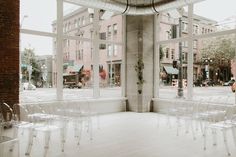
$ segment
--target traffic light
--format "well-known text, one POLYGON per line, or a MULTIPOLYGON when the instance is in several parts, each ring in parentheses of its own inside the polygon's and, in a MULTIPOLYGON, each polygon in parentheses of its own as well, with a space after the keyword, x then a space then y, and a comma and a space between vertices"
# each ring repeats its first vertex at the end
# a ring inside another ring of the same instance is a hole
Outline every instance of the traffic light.
POLYGON ((177 68, 177 61, 173 60, 173 64, 172 62, 173 68, 177 68))

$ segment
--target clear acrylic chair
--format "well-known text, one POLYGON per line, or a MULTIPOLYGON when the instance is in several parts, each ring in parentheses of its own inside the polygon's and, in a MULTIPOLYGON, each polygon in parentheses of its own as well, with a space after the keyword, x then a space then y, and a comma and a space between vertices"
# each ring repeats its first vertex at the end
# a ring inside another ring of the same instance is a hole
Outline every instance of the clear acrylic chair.
POLYGON ((44 135, 45 140, 44 149, 44 156, 47 156, 48 151, 49 147, 49 143, 52 133, 55 134, 55 132, 60 132, 61 144, 61 150, 63 153, 64 149, 65 139, 64 128, 60 126, 52 124, 52 121, 54 117, 54 115, 52 115, 45 113, 39 105, 38 107, 36 103, 35 106, 26 107, 22 105, 20 105, 21 111, 21 115, 24 111, 24 115, 25 114, 27 119, 31 122, 31 125, 28 127, 24 127, 28 129, 28 142, 25 154, 26 156, 30 156, 31 150, 33 146, 33 141, 34 137, 38 137, 36 135, 39 133, 43 133, 44 135))
POLYGON ((232 132, 234 143, 236 146, 236 135, 235 131, 236 123, 236 115, 233 115, 232 117, 231 109, 228 107, 229 108, 225 109, 225 113, 223 117, 224 118, 219 119, 219 117, 214 117, 210 119, 212 121, 207 123, 204 129, 204 150, 206 150, 207 133, 208 130, 211 130, 213 139, 213 145, 216 146, 217 144, 217 131, 221 131, 222 133, 224 143, 226 151, 228 156, 232 155, 231 154, 229 150, 227 135, 228 130, 231 130, 232 132), (213 119, 213 118, 217 118, 218 119, 213 119))
POLYGON ((194 124, 194 115, 196 111, 195 110, 195 103, 192 101, 182 100, 178 100, 175 105, 175 115, 177 124, 176 133, 178 137, 180 129, 179 130, 184 123, 185 129, 185 133, 188 133, 189 131, 189 126, 191 129, 192 135, 194 140, 196 139, 195 135, 194 124))
POLYGON ((15 152, 14 156, 20 157, 19 156, 19 142, 17 137, 12 137, 8 135, 4 135, 3 131, 5 126, 10 124, 11 126, 11 119, 13 116, 13 112, 11 108, 8 104, 4 103, 1 103, 0 106, 0 156, 2 157, 6 156, 8 157, 13 156, 14 151, 13 149, 16 143, 18 147, 18 148, 15 152), (6 117, 9 117, 9 119, 6 119, 6 117), (5 117, 4 119, 4 115, 5 113, 5 117), (6 121, 7 120, 9 121, 6 121))

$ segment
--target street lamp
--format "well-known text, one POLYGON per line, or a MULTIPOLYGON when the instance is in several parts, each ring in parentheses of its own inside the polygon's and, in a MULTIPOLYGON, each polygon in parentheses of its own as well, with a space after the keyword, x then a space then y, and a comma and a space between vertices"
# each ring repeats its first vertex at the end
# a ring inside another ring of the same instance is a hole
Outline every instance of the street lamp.
POLYGON ((28 15, 24 15, 20 23, 20 28, 22 28, 24 20, 26 19, 24 18, 28 18, 28 15))
POLYGON ((44 87, 47 86, 47 67, 44 63, 41 67, 42 73, 42 84, 43 82, 42 86, 44 87), (45 81, 45 85, 44 83, 45 81))
MULTIPOLYGON (((181 98, 183 97, 183 75, 182 70, 183 72, 183 67, 182 63, 183 65, 182 50, 182 43, 180 40, 179 45, 179 66, 178 71, 179 69, 178 82, 178 97, 181 98)), ((182 22, 182 20, 180 16, 179 19, 179 38, 181 38, 182 30, 182 26, 181 28, 182 22)))
MULTIPOLYGON (((23 90, 22 85, 22 73, 21 66, 22 62, 21 55, 21 37, 20 39, 19 48, 20 46, 19 55, 19 61, 20 61, 19 65, 20 63, 19 67, 20 79, 19 83, 20 85, 19 84, 20 88, 20 92, 21 91, 23 90)), ((26 19, 24 18, 28 18, 28 15, 24 15, 20 23, 20 30, 22 28, 24 20, 26 19)))
POLYGON ((31 78, 32 70, 32 66, 29 64, 27 67, 29 79, 28 82, 29 80, 29 86, 31 83, 31 78))
POLYGON ((207 59, 204 59, 205 66, 206 78, 208 81, 209 79, 209 66, 210 64, 213 60, 209 58, 205 58, 207 59))
MULTIPOLYGON (((179 61, 178 68, 179 72, 178 77, 178 87, 177 96, 180 98, 184 97, 183 96, 183 73, 182 75, 183 68, 182 63, 183 65, 182 50, 182 41, 180 41, 179 44, 179 61)), ((181 38, 182 32, 182 26, 181 28, 182 22, 182 18, 181 20, 184 11, 183 8, 177 8, 179 9, 175 9, 168 12, 172 18, 178 19, 179 31, 179 38, 181 38)))

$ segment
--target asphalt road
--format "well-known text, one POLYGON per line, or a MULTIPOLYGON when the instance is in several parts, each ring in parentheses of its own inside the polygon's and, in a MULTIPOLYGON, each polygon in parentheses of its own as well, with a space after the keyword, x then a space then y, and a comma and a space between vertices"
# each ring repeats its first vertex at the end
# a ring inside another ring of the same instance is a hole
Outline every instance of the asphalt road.
MULTIPOLYGON (((193 100, 199 100, 214 101, 225 103, 234 104, 235 100, 235 95, 231 90, 229 86, 217 86, 213 87, 194 87, 193 94, 193 100)), ((51 101, 56 100, 56 89, 54 88, 38 88, 35 90, 24 90, 20 92, 20 102, 32 102, 47 101, 51 101)), ((91 89, 69 89, 67 88, 63 90, 64 94, 63 96, 64 100, 73 100, 87 98, 92 98, 93 96, 93 90, 91 89)), ((100 90, 100 94, 102 98, 110 98, 121 97, 121 88, 119 87, 115 87, 113 88, 101 88, 100 90)), ((177 94, 177 87, 166 86, 162 86, 160 89, 160 98, 169 99, 176 98, 177 94)), ((184 97, 188 96, 187 95, 187 88, 184 88, 184 97)))

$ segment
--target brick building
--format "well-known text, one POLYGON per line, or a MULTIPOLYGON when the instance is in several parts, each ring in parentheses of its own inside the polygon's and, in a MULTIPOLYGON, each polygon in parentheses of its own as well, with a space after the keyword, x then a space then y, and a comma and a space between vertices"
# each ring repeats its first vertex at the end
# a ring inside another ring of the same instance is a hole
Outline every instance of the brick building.
MULTIPOLYGON (((64 51, 64 74, 70 73, 72 68, 69 66, 76 66, 80 68, 83 68, 92 72, 92 49, 91 42, 71 40, 65 39, 63 53, 64 51)), ((104 86, 111 85, 119 85, 120 83, 121 64, 122 56, 122 46, 107 44, 100 44, 99 48, 100 60, 100 67, 105 70, 107 77, 100 81, 104 86)), ((92 40, 93 25, 93 10, 86 8, 81 8, 65 16, 63 24, 64 26, 63 30, 66 35, 74 35, 92 40)), ((161 72, 165 76, 161 78, 168 84, 171 84, 172 80, 177 78, 178 70, 172 67, 173 62, 179 59, 179 43, 172 43, 170 44, 162 45, 163 52, 161 62, 161 72)), ((100 12, 100 39, 117 42, 122 42, 122 15, 111 15, 111 17, 107 19, 103 19, 104 12, 100 12)), ((173 19, 169 13, 162 14, 160 26, 160 40, 166 40, 177 37, 178 31, 178 19, 173 19)), ((195 35, 208 33, 216 31, 216 26, 217 22, 194 14, 194 19, 193 32, 195 35)), ((195 80, 201 76, 206 75, 205 72, 204 65, 202 65, 200 50, 202 46, 202 41, 196 39, 193 44, 194 52, 194 73, 193 79, 195 80)), ((187 64, 188 44, 187 41, 182 43, 183 74, 183 78, 187 80, 187 64)), ((182 18, 182 37, 187 36, 188 30, 187 13, 185 12, 182 18)), ((53 63, 54 68, 53 69, 53 86, 55 86, 56 80, 55 67, 55 63, 53 63)), ((53 32, 56 32, 56 21, 53 22, 53 32)), ((56 41, 54 41, 54 47, 56 47, 56 41)), ((56 54, 54 50, 54 55, 56 54)))

